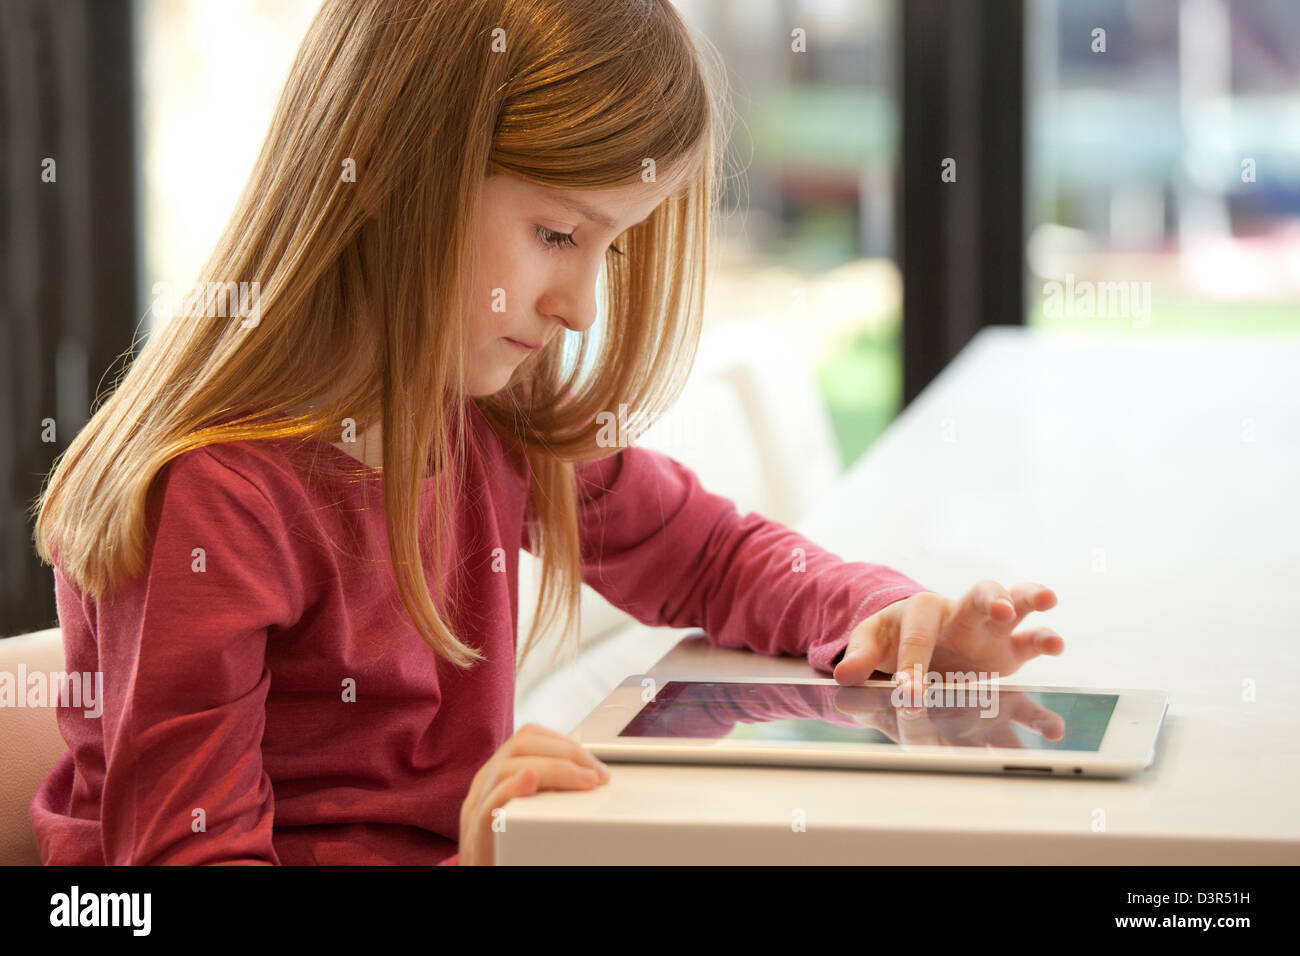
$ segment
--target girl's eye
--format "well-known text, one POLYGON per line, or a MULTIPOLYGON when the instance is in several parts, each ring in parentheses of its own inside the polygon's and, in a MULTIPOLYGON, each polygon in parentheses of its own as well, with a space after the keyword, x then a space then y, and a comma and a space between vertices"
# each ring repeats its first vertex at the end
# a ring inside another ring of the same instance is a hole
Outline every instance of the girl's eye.
POLYGON ((539 226, 537 229, 538 236, 544 247, 553 249, 576 245, 571 234, 556 232, 539 226))
MULTIPOLYGON (((556 249, 568 246, 577 246, 571 234, 557 232, 538 226, 537 235, 543 246, 549 249, 556 249)), ((625 254, 616 246, 612 244, 609 248, 619 255, 625 254)))

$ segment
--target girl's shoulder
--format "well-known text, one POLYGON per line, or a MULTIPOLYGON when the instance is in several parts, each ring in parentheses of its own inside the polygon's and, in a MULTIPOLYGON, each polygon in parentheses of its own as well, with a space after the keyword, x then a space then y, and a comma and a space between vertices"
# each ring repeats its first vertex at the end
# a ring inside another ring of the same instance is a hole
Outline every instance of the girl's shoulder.
POLYGON ((292 440, 269 439, 218 442, 192 449, 177 456, 164 468, 166 496, 196 497, 200 500, 219 497, 256 501, 259 508, 267 505, 279 512, 293 510, 302 505, 309 505, 324 494, 319 482, 311 480, 313 458, 334 459, 333 449, 319 447, 327 443, 316 442, 300 443, 292 440))

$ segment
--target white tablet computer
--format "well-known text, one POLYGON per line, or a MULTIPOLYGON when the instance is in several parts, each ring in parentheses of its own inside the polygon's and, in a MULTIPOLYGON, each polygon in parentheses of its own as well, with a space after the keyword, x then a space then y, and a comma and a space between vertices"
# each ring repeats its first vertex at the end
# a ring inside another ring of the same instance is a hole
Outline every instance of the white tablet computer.
POLYGON ((605 761, 676 763, 724 763, 1023 774, 1043 776, 1118 777, 1138 772, 1153 762, 1155 745, 1168 705, 1168 695, 1159 691, 982 684, 930 684, 922 706, 906 707, 893 681, 875 681, 859 686, 839 686, 833 679, 685 680, 639 675, 627 678, 571 735, 605 761))

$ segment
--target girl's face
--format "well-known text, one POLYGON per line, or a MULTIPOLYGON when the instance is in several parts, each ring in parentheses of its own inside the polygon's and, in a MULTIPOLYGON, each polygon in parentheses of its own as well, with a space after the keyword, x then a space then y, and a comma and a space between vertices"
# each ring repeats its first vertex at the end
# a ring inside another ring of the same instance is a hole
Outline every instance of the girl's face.
POLYGON ((466 331, 468 391, 471 396, 489 395, 505 387, 517 366, 564 330, 583 331, 590 327, 597 315, 596 284, 608 248, 623 232, 645 220, 675 188, 674 182, 644 183, 594 190, 551 189, 502 174, 485 179, 476 238, 477 259, 472 276, 471 299, 473 306, 466 331))

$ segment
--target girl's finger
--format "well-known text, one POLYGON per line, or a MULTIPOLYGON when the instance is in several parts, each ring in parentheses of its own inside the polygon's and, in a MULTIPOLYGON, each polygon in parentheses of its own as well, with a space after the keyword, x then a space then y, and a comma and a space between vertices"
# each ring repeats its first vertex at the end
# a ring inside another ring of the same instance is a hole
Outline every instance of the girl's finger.
POLYGON ((1046 627, 1035 627, 1011 634, 1010 639, 1012 653, 1022 661, 1044 654, 1056 656, 1062 653, 1065 647, 1065 642, 1055 631, 1046 627))
POLYGON ((949 630, 958 638, 976 635, 991 621, 1002 624, 1010 622, 1015 617, 1015 605, 1010 593, 996 581, 986 580, 976 584, 963 596, 948 626, 949 630))
POLYGON ((608 779, 608 775, 603 776, 589 766, 585 766, 568 759, 556 757, 534 756, 521 756, 508 759, 503 766, 503 772, 513 774, 519 769, 528 768, 534 769, 538 776, 538 788, 544 790, 583 790, 590 789, 608 779))
POLYGON ((904 602, 899 628, 898 643, 897 672, 905 693, 909 690, 913 701, 924 692, 926 676, 942 624, 943 602, 936 600, 926 600, 924 594, 904 602))
POLYGON ((872 692, 872 697, 866 701, 857 696, 848 696, 847 689, 837 690, 832 700, 832 704, 838 712, 849 717, 865 728, 875 729, 886 735, 893 741, 897 741, 896 715, 888 697, 893 693, 893 689, 882 689, 872 692))
POLYGON ((869 679, 873 671, 879 667, 888 669, 888 664, 884 662, 887 650, 887 642, 884 637, 882 623, 889 612, 888 608, 862 622, 851 633, 844 655, 833 671, 833 677, 839 684, 860 684, 869 679))
POLYGON ((537 790, 540 778, 533 767, 525 767, 501 781, 491 793, 488 804, 487 824, 491 824, 491 811, 502 808, 513 798, 533 795, 537 790))
POLYGON ((579 743, 571 738, 531 724, 520 729, 501 749, 505 758, 516 758, 530 756, 562 757, 587 766, 599 774, 608 769, 603 763, 579 743))
POLYGON ((502 809, 514 798, 531 796, 537 791, 538 779, 537 771, 530 767, 526 767, 501 782, 490 792, 485 810, 478 820, 480 845, 489 848, 487 858, 480 861, 491 866, 494 860, 491 850, 493 846, 493 824, 496 811, 502 809))
POLYGON ((1065 727, 1064 719, 1058 714, 1043 707, 1026 694, 1017 693, 1009 696, 1005 704, 1010 719, 1050 740, 1057 740, 1063 738, 1065 727))
POLYGON ((927 707, 921 706, 904 707, 895 710, 897 733, 897 741, 900 745, 917 746, 932 746, 940 744, 938 729, 927 707))
POLYGON ((533 795, 539 790, 540 776, 534 767, 524 767, 501 782, 493 791, 488 806, 487 823, 491 824, 491 812, 504 807, 511 799, 533 795))
POLYGON ((519 727, 514 736, 523 736, 547 738, 565 740, 570 740, 571 738, 553 729, 537 723, 530 722, 519 727))
POLYGON ((1057 604, 1056 594, 1050 589, 1040 584, 1032 582, 1022 582, 1012 586, 1010 592, 1015 608, 1015 616, 1011 626, 1017 625, 1031 612, 1049 610, 1057 604))

